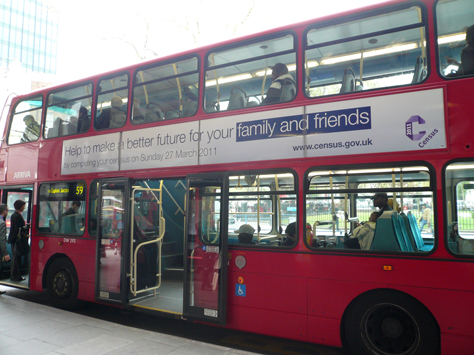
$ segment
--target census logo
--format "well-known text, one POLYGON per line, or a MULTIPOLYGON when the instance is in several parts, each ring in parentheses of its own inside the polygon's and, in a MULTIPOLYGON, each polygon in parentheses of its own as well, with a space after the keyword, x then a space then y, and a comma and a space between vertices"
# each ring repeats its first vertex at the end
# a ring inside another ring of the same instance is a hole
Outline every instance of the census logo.
POLYGON ((416 128, 415 129, 416 125, 423 125, 427 122, 421 117, 417 115, 411 117, 405 122, 406 134, 407 137, 414 141, 419 141, 424 138, 426 138, 417 144, 421 148, 425 147, 432 138, 438 133, 438 129, 435 128, 430 134, 426 135, 426 130, 420 131, 415 132, 416 128))
POLYGON ((410 117, 405 124, 406 130, 406 136, 411 139, 411 140, 416 141, 420 140, 426 133, 426 131, 419 131, 416 133, 414 133, 414 123, 418 123, 419 125, 423 125, 427 122, 421 117, 417 115, 410 117))

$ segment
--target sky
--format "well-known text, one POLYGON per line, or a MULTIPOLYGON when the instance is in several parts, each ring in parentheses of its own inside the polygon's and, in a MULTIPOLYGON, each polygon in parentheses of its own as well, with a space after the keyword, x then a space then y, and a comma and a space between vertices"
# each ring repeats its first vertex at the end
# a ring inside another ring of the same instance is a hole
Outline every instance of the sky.
POLYGON ((83 0, 79 3, 72 1, 60 1, 59 12, 58 64, 57 68, 59 82, 74 80, 115 69, 149 59, 160 57, 250 34, 335 13, 382 2, 381 0, 292 0, 283 6, 283 2, 264 0, 241 0, 237 1, 219 0, 135 0, 131 1, 117 0, 83 0))

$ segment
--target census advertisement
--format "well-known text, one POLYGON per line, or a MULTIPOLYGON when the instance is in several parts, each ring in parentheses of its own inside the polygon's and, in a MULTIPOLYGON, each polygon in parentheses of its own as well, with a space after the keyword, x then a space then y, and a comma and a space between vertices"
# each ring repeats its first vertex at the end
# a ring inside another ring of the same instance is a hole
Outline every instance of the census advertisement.
POLYGON ((428 90, 298 107, 294 108, 270 110, 260 112, 151 127, 90 137, 67 140, 63 142, 61 171, 63 175, 92 172, 119 171, 168 167, 301 158, 374 153, 446 149, 444 93, 442 88, 428 90))

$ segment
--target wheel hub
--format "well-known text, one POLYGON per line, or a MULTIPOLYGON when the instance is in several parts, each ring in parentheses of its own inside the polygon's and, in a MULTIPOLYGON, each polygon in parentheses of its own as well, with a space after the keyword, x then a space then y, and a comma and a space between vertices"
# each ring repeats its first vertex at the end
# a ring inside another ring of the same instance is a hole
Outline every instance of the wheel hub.
POLYGON ((393 339, 397 339, 398 338, 402 335, 403 331, 403 326, 399 320, 394 318, 388 318, 384 320, 383 319, 381 326, 383 334, 389 338, 393 339))
POLYGON ((55 275, 53 282, 53 288, 55 293, 58 297, 63 298, 69 294, 70 292, 70 285, 69 280, 66 274, 62 271, 55 275))

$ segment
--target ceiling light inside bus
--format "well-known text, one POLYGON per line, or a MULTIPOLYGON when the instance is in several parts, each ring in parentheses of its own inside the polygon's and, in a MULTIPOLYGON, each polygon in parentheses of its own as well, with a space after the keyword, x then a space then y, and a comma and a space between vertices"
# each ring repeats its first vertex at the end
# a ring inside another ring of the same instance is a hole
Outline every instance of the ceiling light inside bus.
POLYGON ((382 49, 361 52, 327 59, 321 61, 321 65, 334 64, 347 61, 358 60, 362 57, 367 58, 389 54, 394 53, 412 50, 418 48, 418 43, 410 43, 404 45, 394 46, 382 49))
POLYGON ((439 45, 444 44, 456 42, 465 41, 466 35, 465 33, 459 33, 457 34, 444 36, 440 36, 438 39, 438 43, 439 45))
POLYGON ((414 171, 428 171, 428 168, 427 167, 423 167, 419 166, 421 167, 407 167, 402 169, 403 172, 414 171))
MULTIPOLYGON (((223 84, 232 82, 245 80, 253 78, 252 77, 252 75, 247 73, 248 74, 241 74, 228 77, 225 77, 218 80, 219 84, 223 84)), ((208 80, 210 81, 206 81, 206 87, 213 86, 217 85, 216 84, 216 80, 208 80)))
POLYGON ((452 164, 445 169, 448 170, 453 170, 470 169, 474 169, 474 164, 463 164, 459 165, 455 164, 452 164))
POLYGON ((351 170, 347 173, 352 174, 357 174, 376 173, 396 173, 401 171, 401 169, 399 168, 395 168, 391 169, 390 168, 386 169, 374 169, 356 170, 351 170))

